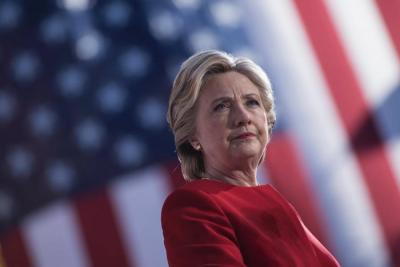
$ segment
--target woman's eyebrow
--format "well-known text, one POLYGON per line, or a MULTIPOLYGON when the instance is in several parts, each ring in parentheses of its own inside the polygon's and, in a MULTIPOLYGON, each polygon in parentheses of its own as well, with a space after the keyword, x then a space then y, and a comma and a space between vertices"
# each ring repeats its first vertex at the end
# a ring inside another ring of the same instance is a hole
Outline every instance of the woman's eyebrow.
POLYGON ((259 95, 254 93, 249 93, 251 94, 247 94, 242 97, 244 98, 248 98, 253 97, 260 98, 260 96, 259 95))
POLYGON ((230 101, 231 99, 231 97, 225 96, 221 97, 219 97, 215 99, 211 102, 211 106, 212 105, 219 102, 230 101))
MULTIPOLYGON (((219 102, 229 101, 233 98, 232 97, 226 96, 221 96, 223 97, 219 97, 215 99, 211 102, 211 105, 213 105, 219 102)), ((241 97, 245 99, 251 98, 255 98, 254 97, 258 99, 260 99, 260 96, 258 94, 252 93, 248 93, 250 94, 247 94, 241 97)))

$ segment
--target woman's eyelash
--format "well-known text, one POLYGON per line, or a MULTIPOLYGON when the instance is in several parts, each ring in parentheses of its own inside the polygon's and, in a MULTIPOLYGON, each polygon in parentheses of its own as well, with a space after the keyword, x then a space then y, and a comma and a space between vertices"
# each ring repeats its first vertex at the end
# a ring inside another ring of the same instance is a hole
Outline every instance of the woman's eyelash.
POLYGON ((228 104, 226 103, 221 103, 217 104, 214 108, 214 111, 217 111, 222 109, 228 106, 228 104))
MULTIPOLYGON (((219 111, 225 108, 229 108, 230 104, 227 102, 222 102, 218 104, 212 109, 215 111, 219 111)), ((256 105, 256 106, 260 106, 260 102, 258 100, 254 99, 250 99, 246 101, 246 104, 251 106, 256 105)))
POLYGON ((254 99, 251 99, 247 101, 247 103, 253 105, 253 104, 258 105, 260 105, 260 102, 258 100, 254 99))

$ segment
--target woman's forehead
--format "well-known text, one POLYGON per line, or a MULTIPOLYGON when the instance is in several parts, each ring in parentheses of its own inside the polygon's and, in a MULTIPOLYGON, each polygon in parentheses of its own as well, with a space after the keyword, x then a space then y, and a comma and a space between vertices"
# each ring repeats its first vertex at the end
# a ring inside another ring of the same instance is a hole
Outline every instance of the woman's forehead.
POLYGON ((256 85, 255 85, 244 75, 233 71, 229 72, 220 74, 216 74, 209 78, 209 79, 205 84, 202 89, 202 95, 208 98, 208 97, 217 98, 226 96, 227 97, 243 96, 245 95, 254 94, 259 95, 259 91, 256 85))

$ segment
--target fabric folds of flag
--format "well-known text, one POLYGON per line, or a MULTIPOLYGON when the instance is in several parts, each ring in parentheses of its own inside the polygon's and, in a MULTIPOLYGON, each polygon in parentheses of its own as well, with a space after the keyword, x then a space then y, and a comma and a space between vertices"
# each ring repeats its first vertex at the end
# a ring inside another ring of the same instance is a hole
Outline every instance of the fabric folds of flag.
POLYGON ((400 267, 400 94, 400 5, 398 0, 265 0, 245 1, 121 0, 108 3, 96 1, 45 1, 41 4, 7 1, 0 2, 0 267, 46 267, 131 266, 138 267, 167 266, 160 223, 160 210, 166 196, 183 182, 174 150, 173 139, 165 121, 165 111, 171 82, 181 62, 195 51, 214 48, 250 57, 263 67, 271 78, 277 102, 278 123, 267 151, 266 161, 260 166, 258 176, 260 183, 271 183, 296 207, 309 229, 328 247, 344 267, 400 267))

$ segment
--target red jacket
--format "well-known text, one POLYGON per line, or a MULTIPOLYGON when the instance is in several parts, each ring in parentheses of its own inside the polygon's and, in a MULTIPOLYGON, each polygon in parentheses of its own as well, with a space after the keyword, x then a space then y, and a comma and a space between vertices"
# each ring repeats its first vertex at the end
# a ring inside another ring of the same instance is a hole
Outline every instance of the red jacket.
POLYGON ((247 187, 237 186, 210 180, 197 180, 187 184, 175 191, 166 199, 162 211, 162 225, 164 237, 164 242, 170 267, 194 267, 198 266, 227 267, 265 267, 272 266, 315 267, 338 267, 338 263, 325 247, 313 236, 303 224, 295 209, 270 185, 247 187))

